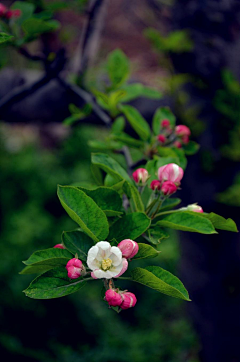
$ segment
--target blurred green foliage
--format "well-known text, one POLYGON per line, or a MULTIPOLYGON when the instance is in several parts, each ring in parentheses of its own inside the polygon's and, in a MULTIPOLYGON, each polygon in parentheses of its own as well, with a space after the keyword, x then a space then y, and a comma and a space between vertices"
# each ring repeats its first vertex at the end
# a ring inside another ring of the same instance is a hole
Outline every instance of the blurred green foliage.
MULTIPOLYGON (((61 207, 56 195, 56 184, 83 183, 91 179, 90 166, 90 150, 87 145, 87 139, 92 138, 99 139, 102 130, 85 126, 76 128, 62 144, 60 149, 50 150, 43 149, 34 142, 21 143, 21 134, 13 134, 11 130, 1 132, 0 150, 1 210, 1 237, 0 252, 2 256, 0 271, 2 281, 0 315, 0 342, 3 348, 3 357, 13 357, 20 361, 68 362, 75 361, 111 362, 124 361, 142 362, 149 358, 154 362, 197 362, 198 342, 190 324, 186 318, 184 302, 159 294, 150 289, 143 289, 139 286, 123 284, 136 294, 139 300, 136 308, 118 315, 109 309, 100 297, 101 293, 101 286, 94 284, 85 287, 84 294, 80 292, 68 297, 50 301, 39 301, 26 298, 22 292, 32 276, 18 276, 22 266, 21 260, 25 260, 34 250, 47 248, 59 243, 62 230, 70 230, 75 226, 61 207)), ((173 235, 171 240, 167 239, 160 244, 159 264, 174 273, 179 255, 177 238, 173 235)))

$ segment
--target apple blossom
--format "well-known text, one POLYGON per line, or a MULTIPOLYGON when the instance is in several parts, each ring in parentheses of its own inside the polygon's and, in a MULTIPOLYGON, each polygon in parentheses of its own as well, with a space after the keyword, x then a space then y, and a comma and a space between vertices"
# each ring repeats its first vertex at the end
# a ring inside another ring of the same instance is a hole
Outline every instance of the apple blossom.
POLYGON ((65 249, 64 245, 62 244, 56 244, 54 247, 54 248, 65 249))
POLYGON ((183 136, 188 136, 188 138, 191 134, 191 131, 190 130, 187 126, 183 125, 179 125, 175 127, 175 132, 178 136, 182 137, 183 136))
POLYGON ((83 270, 84 270, 84 265, 83 267, 82 261, 76 258, 72 258, 74 259, 69 260, 66 266, 67 272, 68 270, 68 277, 72 279, 75 279, 80 277, 83 270))
POLYGON ((147 180, 149 177, 148 171, 147 170, 143 168, 140 168, 135 171, 134 171, 132 175, 135 182, 138 183, 142 183, 144 184, 147 180))
POLYGON ((158 180, 153 180, 150 185, 150 187, 153 191, 158 190, 162 189, 161 188, 161 182, 158 180))
POLYGON ((123 257, 128 258, 126 259, 132 258, 138 253, 139 249, 138 243, 130 239, 124 239, 118 244, 118 248, 121 250, 122 254, 123 257))
POLYGON ((121 305, 119 306, 124 310, 135 306, 137 302, 137 298, 136 297, 133 293, 129 292, 125 292, 121 293, 123 300, 121 305))
POLYGON ((161 192, 162 191, 164 195, 171 195, 177 191, 177 187, 174 182, 170 181, 166 181, 162 184, 161 188, 161 192))
POLYGON ((182 178, 183 178, 184 172, 182 168, 176 164, 173 163, 169 163, 171 164, 168 164, 159 168, 158 171, 158 177, 161 182, 167 181, 171 181, 177 184, 179 184, 182 178))
POLYGON ((116 292, 116 291, 112 289, 108 289, 105 294, 105 300, 108 302, 109 306, 115 306, 113 307, 120 306, 122 304, 123 300, 124 299, 120 296, 122 295, 116 292))
POLYGON ((125 272, 127 268, 127 264, 123 257, 120 249, 116 246, 112 246, 109 242, 105 241, 101 241, 89 249, 87 259, 87 263, 88 267, 92 270, 91 276, 95 279, 100 279, 104 278, 109 279, 120 276, 125 272))

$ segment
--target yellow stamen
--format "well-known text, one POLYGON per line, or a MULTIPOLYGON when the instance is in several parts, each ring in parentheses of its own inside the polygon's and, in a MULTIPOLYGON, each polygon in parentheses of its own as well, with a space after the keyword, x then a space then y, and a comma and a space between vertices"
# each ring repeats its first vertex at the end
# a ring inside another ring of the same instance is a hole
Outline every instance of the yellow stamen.
POLYGON ((102 262, 101 267, 102 265, 102 268, 104 271, 109 270, 112 264, 112 260, 109 258, 105 259, 103 259, 102 262))

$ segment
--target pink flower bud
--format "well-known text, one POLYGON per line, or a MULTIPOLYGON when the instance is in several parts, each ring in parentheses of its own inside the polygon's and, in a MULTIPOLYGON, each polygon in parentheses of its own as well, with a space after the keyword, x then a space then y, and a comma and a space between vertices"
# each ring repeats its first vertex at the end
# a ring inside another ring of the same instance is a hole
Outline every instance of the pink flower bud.
POLYGON ((128 266, 128 262, 126 258, 124 258, 122 259, 123 265, 122 269, 118 275, 114 276, 114 278, 118 278, 119 277, 124 273, 125 273, 126 269, 127 271, 128 266))
POLYGON ((123 257, 128 259, 131 258, 132 258, 138 253, 139 249, 138 243, 130 239, 124 239, 118 244, 118 248, 121 250, 122 254, 123 257))
POLYGON ((171 181, 177 184, 179 184, 181 180, 183 177, 184 173, 183 169, 176 164, 172 163, 161 167, 158 170, 158 177, 161 183, 162 182, 167 181, 171 181))
POLYGON ((0 17, 4 16, 5 15, 7 11, 7 7, 4 5, 0 3, 0 17))
POLYGON ((119 306, 124 310, 135 306, 137 302, 136 296, 132 293, 130 292, 126 292, 121 294, 123 299, 122 304, 119 306))
POLYGON ((189 142, 189 136, 185 135, 186 136, 182 136, 182 143, 184 144, 188 144, 189 142))
POLYGON ((144 184, 147 180, 149 177, 148 171, 147 170, 143 168, 140 168, 135 171, 134 171, 132 175, 135 182, 138 183, 142 183, 144 184))
POLYGON ((5 17, 8 19, 15 18, 19 18, 21 15, 21 11, 20 9, 17 9, 13 10, 9 10, 5 13, 5 17))
POLYGON ((177 186, 171 181, 166 181, 162 184, 161 191, 162 191, 164 195, 171 195, 177 191, 177 186))
POLYGON ((188 211, 199 212, 197 213, 202 213, 204 212, 201 206, 194 204, 190 205, 188 205, 187 208, 188 211))
POLYGON ((60 244, 56 244, 54 247, 54 248, 65 249, 64 245, 60 244))
POLYGON ((183 136, 187 136, 189 137, 191 133, 190 129, 187 126, 183 125, 179 125, 175 127, 175 132, 178 136, 182 137, 183 136))
POLYGON ((182 148, 182 143, 180 141, 176 141, 172 144, 177 148, 182 148))
POLYGON ((161 143, 165 143, 166 139, 166 137, 165 136, 160 134, 160 135, 157 136, 157 140, 161 143))
POLYGON ((105 300, 108 302, 109 306, 115 306, 113 307, 119 306, 121 305, 123 300, 122 299, 121 295, 112 289, 108 289, 105 294, 105 300))
POLYGON ((158 190, 162 189, 161 188, 161 182, 158 180, 153 180, 150 185, 150 187, 153 191, 158 190))
POLYGON ((83 266, 82 261, 76 258, 72 258, 74 259, 69 260, 66 266, 66 268, 68 272, 68 277, 72 279, 74 279, 79 278, 84 267, 83 266))
POLYGON ((170 125, 170 121, 168 119, 164 119, 163 121, 162 119, 161 126, 164 128, 168 128, 170 125))

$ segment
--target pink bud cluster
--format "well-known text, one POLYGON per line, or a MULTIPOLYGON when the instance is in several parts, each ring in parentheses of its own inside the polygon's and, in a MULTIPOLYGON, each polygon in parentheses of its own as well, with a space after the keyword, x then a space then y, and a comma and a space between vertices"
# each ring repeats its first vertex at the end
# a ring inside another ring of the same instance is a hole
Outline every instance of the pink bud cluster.
POLYGON ((183 125, 179 125, 177 126, 173 129, 169 120, 164 118, 161 122, 161 132, 157 137, 157 141, 162 145, 175 146, 173 147, 181 148, 183 144, 184 145, 188 144, 191 133, 190 129, 187 126, 183 125))
POLYGON ((21 11, 20 9, 16 9, 12 10, 8 9, 6 6, 1 3, 0 4, 0 18, 4 18, 8 19, 15 18, 19 18, 21 15, 21 11))
POLYGON ((169 196, 176 192, 178 188, 183 177, 184 173, 183 169, 179 166, 173 163, 160 167, 158 170, 158 179, 160 180, 153 180, 150 185, 150 187, 154 192, 161 191, 165 196, 169 196))
POLYGON ((108 289, 105 294, 105 300, 108 302, 109 306, 119 307, 124 310, 128 309, 135 306, 137 302, 136 296, 132 293, 127 291, 120 291, 117 289, 108 289))

